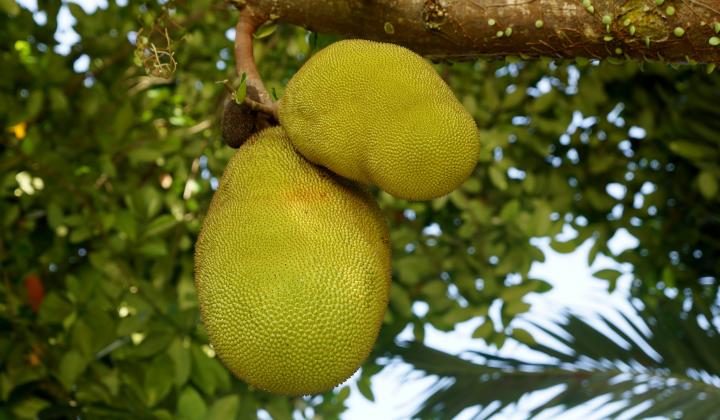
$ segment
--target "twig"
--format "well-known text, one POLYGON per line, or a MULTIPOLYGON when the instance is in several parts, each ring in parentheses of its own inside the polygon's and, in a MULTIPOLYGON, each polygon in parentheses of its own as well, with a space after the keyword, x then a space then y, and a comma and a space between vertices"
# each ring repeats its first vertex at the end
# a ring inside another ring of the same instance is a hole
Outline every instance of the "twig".
POLYGON ((247 91, 245 101, 252 109, 258 110, 268 114, 277 120, 277 111, 276 106, 264 85, 255 63, 253 53, 253 35, 256 29, 268 19, 264 15, 256 14, 248 7, 241 9, 236 29, 235 44, 235 49, 236 71, 239 76, 244 73, 247 78, 247 91))

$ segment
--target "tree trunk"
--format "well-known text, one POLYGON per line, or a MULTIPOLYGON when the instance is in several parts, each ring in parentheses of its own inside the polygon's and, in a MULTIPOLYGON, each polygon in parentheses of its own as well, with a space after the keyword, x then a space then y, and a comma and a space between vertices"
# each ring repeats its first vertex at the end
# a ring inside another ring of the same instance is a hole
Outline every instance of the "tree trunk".
POLYGON ((395 43, 403 45, 429 58, 440 59, 460 59, 481 56, 491 57, 520 56, 524 58, 541 57, 602 59, 607 58, 657 60, 675 63, 720 63, 720 0, 381 0, 233 0, 235 4, 247 6, 253 14, 301 26, 314 31, 395 43))

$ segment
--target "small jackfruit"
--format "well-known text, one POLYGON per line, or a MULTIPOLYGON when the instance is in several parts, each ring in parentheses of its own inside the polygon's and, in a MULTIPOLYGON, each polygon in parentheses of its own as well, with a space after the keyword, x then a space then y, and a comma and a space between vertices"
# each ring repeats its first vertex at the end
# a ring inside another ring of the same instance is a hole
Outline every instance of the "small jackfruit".
POLYGON ((195 258, 195 283, 203 321, 217 355, 234 374, 253 386, 270 392, 289 395, 302 395, 323 392, 343 382, 353 374, 367 357, 376 340, 387 305, 390 281, 390 252, 388 227, 375 201, 364 189, 308 162, 294 150, 282 127, 273 127, 254 134, 231 158, 213 197, 196 245, 195 258))
POLYGON ((346 40, 332 44, 309 59, 288 83, 278 106, 279 119, 297 150, 309 160, 347 178, 363 183, 376 185, 387 192, 400 198, 415 200, 430 199, 447 194, 459 186, 471 173, 477 162, 480 144, 475 122, 429 63, 408 49, 396 45, 362 40, 346 40))
POLYGON ((223 140, 228 146, 237 149, 257 130, 258 112, 251 109, 251 107, 244 103, 237 104, 232 98, 225 102, 222 118, 222 128, 221 132, 223 140))

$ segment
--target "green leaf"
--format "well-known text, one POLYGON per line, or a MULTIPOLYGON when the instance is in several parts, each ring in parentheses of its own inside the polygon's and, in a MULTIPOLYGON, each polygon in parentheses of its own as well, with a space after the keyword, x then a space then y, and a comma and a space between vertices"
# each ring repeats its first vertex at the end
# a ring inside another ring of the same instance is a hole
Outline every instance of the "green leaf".
MULTIPOLYGON (((21 400, 12 407, 12 412, 15 418, 20 419, 35 419, 39 418, 38 414, 46 407, 50 406, 50 402, 44 399, 32 397, 21 400)), ((2 416, 2 411, 0 411, 0 416, 2 416)))
POLYGON ((190 350, 192 363, 191 378, 193 383, 202 391, 207 395, 213 395, 217 387, 217 379, 213 371, 213 363, 217 363, 202 351, 200 347, 192 344, 190 350))
POLYGON ((601 235, 599 238, 595 239, 592 247, 589 252, 587 262, 587 266, 592 266, 597 256, 600 252, 602 250, 606 247, 607 241, 605 235, 601 235))
POLYGON ((608 171, 618 159, 615 154, 593 154, 593 156, 589 159, 588 164, 590 173, 595 174, 603 173, 608 171))
POLYGON ((52 292, 44 297, 39 310, 39 317, 38 322, 42 324, 61 324, 73 311, 73 306, 65 299, 53 292, 52 292))
POLYGON ((363 396, 368 400, 374 402, 375 400, 371 385, 371 376, 366 374, 362 374, 357 382, 358 389, 363 396))
POLYGON ((513 328, 512 333, 512 337, 518 341, 531 347, 536 345, 537 343, 533 336, 526 330, 521 328, 513 328))
POLYGON ((257 418, 257 414, 258 404, 256 400, 253 396, 254 395, 249 393, 245 393, 241 395, 241 399, 239 407, 238 420, 254 420, 257 418))
POLYGON ((694 161, 715 159, 718 153, 716 149, 707 146, 699 142, 685 141, 674 141, 669 143, 670 150, 676 154, 694 161))
POLYGON ((17 16, 20 12, 20 7, 15 0, 0 0, 0 10, 12 17, 17 16))
POLYGON ((412 314, 412 304, 411 300, 406 291, 400 286, 393 282, 391 283, 390 296, 390 303, 395 312, 399 315, 406 318, 410 318, 412 314))
POLYGON ((516 286, 512 286, 504 288, 500 294, 499 298, 504 301, 509 302, 520 300, 529 293, 533 292, 541 283, 528 281, 516 286))
POLYGON ((26 120, 31 120, 35 119, 42 110, 44 102, 45 96, 44 92, 41 90, 35 90, 30 93, 28 98, 26 110, 26 120))
POLYGON ((433 280, 425 284, 421 289, 423 294, 432 298, 436 298, 441 297, 446 295, 447 291, 447 285, 443 281, 439 280, 433 280))
POLYGON ((173 377, 175 385, 179 387, 185 384, 189 378, 191 370, 191 361, 189 345, 185 347, 181 338, 176 337, 168 349, 168 353, 174 364, 174 373, 173 377))
POLYGON ((472 335, 473 338, 488 339, 491 335, 495 333, 494 327, 492 321, 487 317, 484 322, 479 326, 475 330, 472 335))
POLYGON ((244 71, 241 76, 240 83, 238 87, 234 93, 234 99, 237 105, 242 104, 245 99, 247 91, 247 75, 244 71))
POLYGON ((276 30, 277 29, 277 25, 273 23, 269 23, 271 24, 266 24, 262 26, 256 31, 254 35, 253 35, 255 39, 260 39, 265 38, 273 34, 276 30))
POLYGON ((89 360, 94 356, 93 333, 91 329, 83 319, 79 319, 73 324, 72 335, 72 343, 74 348, 78 349, 81 354, 84 358, 89 360))
POLYGON ((522 103, 527 97, 527 94, 524 88, 517 87, 512 93, 506 95, 503 100, 502 105, 502 109, 511 109, 516 107, 522 103))
POLYGON ((280 397, 273 397, 270 401, 265 407, 268 412, 273 420, 292 420, 292 408, 288 399, 280 397))
POLYGON ((700 191, 705 198, 709 200, 715 198, 718 192, 719 187, 717 178, 714 174, 709 171, 703 171, 698 175, 697 180, 700 191))
POLYGON ((157 236, 171 229, 178 223, 177 219, 173 216, 168 214, 164 214, 156 218, 148 225, 143 234, 144 238, 149 238, 155 236, 157 236))
POLYGON ((520 203, 518 199, 514 199, 507 202, 502 208, 500 214, 501 219, 506 222, 510 222, 518 213, 520 209, 520 203))
POLYGON ((496 80, 486 79, 484 84, 484 88, 481 102, 490 110, 493 111, 499 107, 500 103, 500 98, 498 94, 498 87, 495 81, 496 80))
POLYGON ((235 419, 238 413, 240 402, 239 396, 231 395, 216 400, 211 406, 205 418, 207 420, 226 420, 235 419))
POLYGON ((405 285, 409 286, 413 286, 419 283, 422 279, 426 278, 427 274, 432 271, 432 263, 426 256, 420 255, 407 255, 396 260, 394 264, 395 269, 398 274, 398 280, 405 285))
POLYGON ((137 248, 137 252, 143 255, 150 257, 160 257, 164 256, 168 254, 167 244, 161 239, 155 239, 147 242, 137 248))
POLYGON ((207 407, 204 401, 198 392, 192 387, 188 385, 180 394, 178 400, 176 413, 178 417, 183 420, 202 420, 205 418, 207 411, 207 407))
POLYGON ((153 359, 145 373, 145 378, 144 385, 147 404, 149 407, 153 407, 165 398, 173 386, 174 372, 174 363, 169 356, 163 354, 153 359))
POLYGON ((622 274, 622 272, 612 269, 603 269, 593 273, 594 277, 608 281, 609 285, 609 289, 610 291, 614 290, 615 286, 616 286, 617 280, 622 274))
POLYGON ((78 351, 72 350, 63 355, 60 363, 58 376, 61 383, 66 390, 70 390, 77 380, 79 376, 83 373, 87 366, 88 362, 78 351))
POLYGON ((54 230, 58 228, 62 224, 63 220, 63 215, 62 210, 58 204, 54 202, 49 202, 47 210, 47 220, 50 227, 54 230))
POLYGON ((555 251, 559 253, 564 254, 570 253, 574 251, 580 244, 576 237, 575 239, 563 242, 557 241, 553 239, 550 243, 550 247, 555 251))
POLYGON ((154 162, 163 155, 161 151, 157 149, 148 147, 142 147, 131 150, 128 154, 128 157, 131 163, 135 165, 142 163, 150 163, 154 162))
POLYGON ((525 302, 521 301, 513 301, 504 305, 503 306, 503 314, 509 316, 514 316, 519 314, 526 313, 531 307, 531 305, 525 302))
POLYGON ((503 191, 508 188, 508 184, 505 173, 501 169, 496 166, 489 166, 488 173, 491 181, 499 190, 503 191))
POLYGON ((120 139, 124 137, 135 121, 135 116, 131 101, 124 101, 114 115, 114 120, 112 124, 112 128, 114 137, 120 139))

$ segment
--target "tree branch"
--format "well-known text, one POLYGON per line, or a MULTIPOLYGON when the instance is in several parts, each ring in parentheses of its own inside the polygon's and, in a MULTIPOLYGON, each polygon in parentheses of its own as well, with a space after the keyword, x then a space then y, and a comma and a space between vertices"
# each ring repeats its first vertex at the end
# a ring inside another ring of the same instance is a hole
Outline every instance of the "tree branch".
POLYGON ((590 59, 610 58, 656 60, 677 63, 689 62, 720 63, 720 4, 718 0, 375 0, 328 0, 321 2, 310 0, 239 0, 248 9, 252 9, 254 14, 301 26, 314 31, 402 44, 429 58, 461 59, 482 56, 496 57, 517 56, 528 58, 544 56, 562 58, 584 57, 590 59))
POLYGON ((243 8, 240 12, 238 22, 236 26, 235 45, 235 51, 236 71, 239 77, 245 72, 247 87, 245 101, 252 109, 263 112, 271 116, 277 121, 277 113, 276 106, 264 85, 255 63, 253 52, 253 35, 256 29, 268 19, 262 14, 254 13, 251 8, 243 8))

